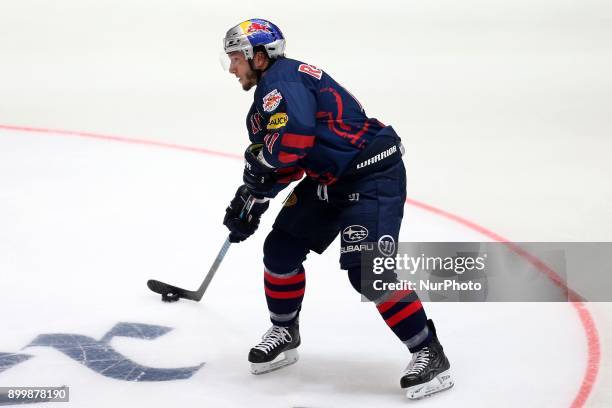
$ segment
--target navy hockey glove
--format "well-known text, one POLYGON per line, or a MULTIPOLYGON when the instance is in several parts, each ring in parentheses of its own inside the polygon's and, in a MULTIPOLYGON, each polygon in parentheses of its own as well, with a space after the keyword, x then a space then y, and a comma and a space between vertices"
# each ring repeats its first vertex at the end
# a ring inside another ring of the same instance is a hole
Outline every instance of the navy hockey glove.
POLYGON ((267 197, 276 184, 277 178, 274 169, 263 164, 258 158, 263 146, 262 144, 252 144, 245 150, 245 166, 243 174, 243 181, 251 194, 258 198, 267 197))
POLYGON ((259 225, 261 215, 268 209, 269 205, 268 199, 257 199, 253 205, 249 213, 241 218, 240 215, 246 203, 251 195, 246 186, 243 185, 238 188, 234 197, 227 208, 223 223, 228 228, 230 232, 229 238, 230 242, 235 243, 243 241, 252 235, 257 229, 259 225))

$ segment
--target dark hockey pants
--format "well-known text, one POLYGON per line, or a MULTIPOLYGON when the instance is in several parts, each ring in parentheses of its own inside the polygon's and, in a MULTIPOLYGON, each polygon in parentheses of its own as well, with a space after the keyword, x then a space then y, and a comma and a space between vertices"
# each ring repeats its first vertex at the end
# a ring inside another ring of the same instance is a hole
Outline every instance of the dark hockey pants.
POLYGON ((377 243, 389 239, 393 244, 397 243, 405 198, 405 171, 402 162, 384 172, 365 179, 358 184, 330 186, 322 196, 320 186, 309 180, 302 181, 287 200, 264 244, 264 286, 272 324, 289 327, 298 318, 305 290, 305 272, 303 263, 311 249, 321 254, 341 231, 341 241, 342 253, 340 258, 341 268, 347 270, 350 283, 362 295, 375 303, 379 313, 398 338, 413 352, 429 344, 432 336, 427 326, 427 316, 415 292, 408 290, 373 293, 365 284, 371 277, 362 276, 360 245, 365 242, 377 243), (365 231, 358 235, 356 231, 365 231))

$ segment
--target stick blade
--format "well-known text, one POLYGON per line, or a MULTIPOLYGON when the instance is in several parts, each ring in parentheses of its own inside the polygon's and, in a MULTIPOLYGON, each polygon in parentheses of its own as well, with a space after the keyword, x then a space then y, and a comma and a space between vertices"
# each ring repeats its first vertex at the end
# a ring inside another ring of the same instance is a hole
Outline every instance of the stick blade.
POLYGON ((151 279, 147 281, 147 285, 150 290, 154 292, 162 295, 162 300, 169 302, 177 301, 182 298, 195 301, 199 301, 201 297, 195 292, 187 290, 159 281, 151 279))

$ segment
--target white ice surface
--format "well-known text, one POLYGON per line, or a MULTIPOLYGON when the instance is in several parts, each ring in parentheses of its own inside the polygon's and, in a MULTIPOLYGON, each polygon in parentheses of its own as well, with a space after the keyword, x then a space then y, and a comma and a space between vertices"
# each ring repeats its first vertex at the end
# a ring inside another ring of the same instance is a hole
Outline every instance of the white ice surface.
MULTIPOLYGON (((173 327, 171 333, 151 341, 116 337, 111 343, 122 354, 145 366, 173 368, 207 363, 192 378, 164 383, 131 383, 105 378, 52 349, 33 346, 22 351, 35 357, 0 374, 3 385, 70 385, 72 406, 85 407, 132 406, 268 406, 272 407, 405 406, 406 402, 398 385, 399 374, 410 358, 406 348, 394 337, 371 304, 361 302, 337 264, 338 248, 336 243, 322 256, 311 256, 307 262, 307 292, 303 307, 301 360, 294 366, 263 376, 250 375, 245 355, 269 325, 262 287, 261 244, 279 204, 270 210, 259 232, 248 242, 233 246, 201 303, 185 301, 166 305, 145 287, 146 280, 153 277, 190 288, 196 287, 224 239, 225 231, 220 223, 226 201, 233 193, 234 185, 212 177, 216 168, 240 172, 240 161, 159 148, 62 136, 0 131, 0 249, 1 286, 0 313, 4 335, 0 339, 0 351, 16 352, 40 333, 74 333, 99 338, 117 322, 134 322, 173 327)), ((568 406, 577 391, 585 369, 586 343, 577 315, 569 304, 430 304, 425 309, 435 319, 457 381, 454 389, 419 403, 425 406, 515 407, 520 406, 568 406)), ((478 235, 441 218, 408 206, 402 239, 427 240, 444 230, 450 239, 479 239, 478 235)))
MULTIPOLYGON (((288 39, 288 55, 317 65, 333 75, 363 102, 367 113, 395 126, 405 142, 409 196, 465 217, 515 241, 612 240, 612 182, 610 99, 612 92, 612 3, 599 0, 440 0, 423 2, 351 0, 268 3, 239 0, 229 3, 189 0, 7 0, 0 2, 0 123, 115 134, 239 153, 245 147, 244 117, 253 96, 242 92, 234 78, 220 71, 217 57, 227 27, 253 15, 268 18, 280 25, 288 39)), ((115 337, 111 344, 132 360, 159 368, 207 363, 191 380, 166 383, 125 383, 100 376, 51 349, 37 347, 20 351, 36 357, 0 374, 0 385, 70 384, 73 407, 169 405, 186 406, 391 406, 405 403, 396 384, 408 357, 370 305, 360 303, 337 264, 337 243, 325 255, 308 259, 308 288, 302 321, 304 342, 300 364, 259 379, 247 375, 246 352, 268 326, 261 282, 261 243, 273 217, 271 209, 259 233, 248 242, 232 248, 202 303, 163 304, 143 286, 146 279, 154 277, 189 287, 197 286, 225 236, 219 220, 241 170, 237 161, 139 146, 1 131, 0 144, 0 352, 18 352, 39 333, 63 332, 99 338, 119 320, 170 326, 175 330, 153 341, 115 337)), ((585 369, 586 340, 577 316, 569 305, 518 304, 498 305, 427 304, 455 369, 457 386, 449 392, 421 402, 418 406, 570 406, 585 369)), ((602 346, 601 365, 588 407, 612 407, 612 362, 608 353, 612 340, 612 303, 589 303, 602 346)), ((478 234, 423 210, 408 206, 401 238, 420 240, 481 240, 478 234)))

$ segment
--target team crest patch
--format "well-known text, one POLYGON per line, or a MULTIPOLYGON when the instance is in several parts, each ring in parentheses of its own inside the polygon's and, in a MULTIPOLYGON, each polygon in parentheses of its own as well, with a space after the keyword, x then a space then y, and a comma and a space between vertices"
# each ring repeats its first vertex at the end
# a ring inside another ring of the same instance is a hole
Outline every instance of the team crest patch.
POLYGON ((293 191, 287 198, 284 203, 284 207, 289 207, 293 206, 298 203, 296 202, 298 201, 297 196, 293 191))
POLYGON ((280 103, 283 98, 280 92, 276 88, 263 97, 263 108, 265 112, 272 112, 278 107, 280 103))

